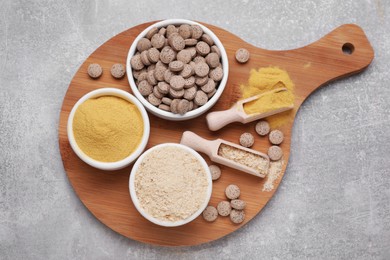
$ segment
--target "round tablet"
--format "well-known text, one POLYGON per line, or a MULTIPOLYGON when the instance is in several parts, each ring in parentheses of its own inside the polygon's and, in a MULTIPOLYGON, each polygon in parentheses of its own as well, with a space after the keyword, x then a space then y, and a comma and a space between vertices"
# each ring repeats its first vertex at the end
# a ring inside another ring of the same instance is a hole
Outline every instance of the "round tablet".
POLYGON ((252 134, 248 133, 243 133, 240 137, 239 141, 242 146, 247 147, 251 147, 254 143, 254 138, 252 134))
POLYGON ((232 184, 228 186, 227 187, 225 190, 225 194, 227 198, 232 199, 237 199, 240 195, 240 190, 238 186, 233 184, 232 184))
POLYGON ((87 70, 88 74, 91 78, 97 79, 98 78, 102 75, 103 71, 101 66, 100 65, 96 63, 93 63, 89 65, 87 70))
POLYGON ((195 65, 195 74, 200 77, 204 77, 208 75, 209 71, 209 67, 206 63, 202 62, 200 62, 195 65))
POLYGON ((184 50, 179 51, 176 58, 177 58, 177 60, 182 62, 186 64, 190 62, 192 58, 191 55, 190 51, 186 49, 182 49, 184 50))
POLYGON ((135 70, 140 70, 144 68, 144 64, 142 62, 140 54, 137 54, 133 56, 130 61, 131 67, 135 70))
POLYGON ((183 39, 187 39, 191 37, 192 33, 192 29, 190 25, 186 24, 182 24, 182 26, 181 24, 178 30, 178 32, 183 39))
POLYGON ((222 80, 223 76, 223 72, 222 68, 218 67, 214 69, 209 72, 209 77, 215 81, 219 81, 222 80))
POLYGON ((209 222, 212 222, 216 220, 218 215, 218 212, 216 208, 212 206, 208 206, 203 212, 202 214, 204 219, 209 222))
POLYGON ((170 80, 170 85, 172 89, 177 90, 181 90, 185 87, 184 86, 185 81, 183 77, 179 75, 173 75, 170 80))
POLYGON ((206 42, 202 41, 201 41, 197 43, 195 47, 198 54, 200 54, 202 56, 206 56, 210 51, 210 47, 206 42))
POLYGON ((164 95, 169 93, 170 85, 167 83, 162 81, 157 84, 157 88, 160 93, 164 94, 164 95))
POLYGON ((177 36, 173 36, 168 39, 169 43, 169 44, 175 51, 179 51, 184 49, 185 48, 185 44, 184 39, 179 35, 175 35, 177 36))
POLYGON ((245 63, 249 60, 250 54, 248 50, 243 48, 241 48, 237 50, 235 55, 236 59, 239 63, 245 63))
POLYGON ((153 86, 149 84, 150 83, 146 80, 142 80, 138 85, 138 89, 141 95, 146 96, 150 95, 153 91, 153 86))
POLYGON ((184 63, 182 61, 176 60, 169 63, 169 69, 173 72, 178 72, 182 70, 183 70, 184 66, 184 63))
POLYGON ((150 40, 146 38, 142 38, 138 41, 137 46, 137 50, 140 52, 142 52, 151 48, 152 45, 150 40))
POLYGON ((210 68, 216 68, 219 64, 220 62, 218 54, 214 53, 210 53, 205 57, 206 61, 210 68))
POLYGON ((201 87, 201 90, 205 92, 206 94, 210 93, 214 91, 216 86, 216 85, 213 79, 208 78, 208 80, 206 84, 201 87))
POLYGON ((278 146, 274 145, 274 146, 269 147, 268 151, 268 155, 271 160, 276 161, 281 159, 283 155, 283 153, 282 149, 278 146))
POLYGON ((240 210, 232 209, 231 214, 230 212, 230 217, 231 221, 235 224, 239 224, 243 222, 245 218, 245 214, 244 211, 240 210))
POLYGON ((203 34, 201 38, 201 40, 205 42, 210 46, 212 46, 214 43, 210 35, 206 34, 203 34))
POLYGON ((154 27, 148 31, 146 35, 146 39, 147 38, 150 40, 154 34, 155 36, 156 32, 157 34, 159 30, 157 27, 154 27))
POLYGON ((148 100, 152 105, 157 106, 161 104, 161 99, 157 98, 153 93, 148 96, 148 100))
POLYGON ((160 104, 158 107, 158 108, 168 112, 170 112, 170 106, 169 106, 165 104, 160 104))
POLYGON ((185 79, 184 88, 190 88, 194 86, 195 84, 195 77, 193 76, 191 76, 185 79))
POLYGON ((235 200, 231 200, 230 205, 233 209, 242 210, 245 208, 246 204, 246 202, 242 200, 238 199, 233 199, 235 200))
POLYGON ((270 130, 270 126, 268 122, 264 120, 260 120, 256 125, 255 127, 255 131, 261 136, 264 136, 268 134, 270 130))
POLYGON ((152 38, 151 39, 151 45, 156 48, 158 49, 162 48, 165 44, 165 37, 163 35, 159 34, 154 34, 152 38))
POLYGON ((231 207, 229 201, 222 201, 218 203, 217 208, 218 214, 222 216, 227 216, 229 215, 231 211, 231 207))
POLYGON ((220 167, 219 167, 216 165, 211 165, 210 164, 209 169, 211 173, 212 180, 214 181, 219 179, 221 175, 221 171, 220 167))
POLYGON ((175 113, 176 114, 178 113, 177 108, 178 104, 180 101, 180 99, 173 99, 170 105, 170 108, 171 112, 175 113))
POLYGON ((162 103, 166 104, 167 105, 171 105, 172 101, 173 100, 167 97, 163 97, 162 99, 162 103))
POLYGON ((199 39, 201 38, 203 34, 203 30, 202 29, 199 25, 191 25, 192 31, 192 38, 195 39, 199 39))
POLYGON ((269 135, 269 141, 273 144, 278 145, 282 143, 284 138, 284 137, 283 133, 279 130, 272 130, 269 135))
POLYGON ((197 88, 195 87, 189 87, 191 88, 185 89, 184 95, 183 97, 188 100, 190 101, 194 99, 197 91, 197 88))
POLYGON ((125 68, 122 64, 118 63, 116 64, 114 64, 111 68, 111 73, 114 78, 119 79, 123 77, 124 77, 125 73, 125 68))
POLYGON ((199 89, 196 93, 194 100, 194 103, 198 105, 199 106, 201 106, 207 103, 208 99, 207 94, 200 90, 199 89))
POLYGON ((185 99, 181 99, 178 104, 177 109, 178 113, 182 115, 189 111, 190 106, 189 101, 185 99))
POLYGON ((154 48, 150 48, 147 53, 147 57, 151 63, 157 63, 159 61, 160 55, 160 51, 157 49, 153 47, 154 48))
POLYGON ((167 46, 166 46, 161 50, 160 55, 160 59, 162 63, 168 64, 173 61, 176 57, 176 53, 171 47, 167 46))

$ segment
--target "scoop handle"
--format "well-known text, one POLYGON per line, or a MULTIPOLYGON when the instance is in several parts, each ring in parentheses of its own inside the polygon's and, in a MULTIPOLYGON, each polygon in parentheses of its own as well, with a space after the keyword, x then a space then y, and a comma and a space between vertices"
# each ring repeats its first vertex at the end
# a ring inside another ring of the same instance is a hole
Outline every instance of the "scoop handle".
POLYGON ((199 152, 200 152, 204 153, 210 157, 212 157, 212 155, 213 149, 217 149, 213 146, 214 142, 205 139, 190 131, 185 131, 182 136, 180 143, 189 147, 199 152))
POLYGON ((216 131, 231 123, 236 122, 242 122, 243 119, 236 108, 236 106, 233 106, 233 107, 227 110, 222 111, 218 111, 209 113, 206 117, 207 124, 209 129, 212 131, 216 131))

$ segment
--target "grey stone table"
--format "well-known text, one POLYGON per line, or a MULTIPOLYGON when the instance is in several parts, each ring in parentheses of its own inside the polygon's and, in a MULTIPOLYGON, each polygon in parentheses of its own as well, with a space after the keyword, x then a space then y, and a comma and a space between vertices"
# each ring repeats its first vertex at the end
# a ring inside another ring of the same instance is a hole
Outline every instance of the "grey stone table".
POLYGON ((130 1, 126 0, 104 1, 37 1, 1 0, 0 5, 0 259, 173 259, 207 259, 211 258, 234 259, 390 259, 390 5, 388 1, 379 0, 309 1, 196 1, 130 1), (122 237, 103 225, 92 216, 75 195, 63 169, 57 139, 57 130, 61 105, 70 80, 86 57, 109 38, 128 28, 147 21, 166 18, 187 18, 206 22, 226 29, 255 45, 268 49, 289 49, 299 47, 316 40, 343 23, 356 23, 364 29, 376 52, 376 56, 371 66, 361 74, 329 84, 320 89, 307 99, 299 111, 293 130, 292 151, 288 169, 276 195, 258 216, 242 229, 220 240, 195 247, 169 248, 150 246, 122 237))

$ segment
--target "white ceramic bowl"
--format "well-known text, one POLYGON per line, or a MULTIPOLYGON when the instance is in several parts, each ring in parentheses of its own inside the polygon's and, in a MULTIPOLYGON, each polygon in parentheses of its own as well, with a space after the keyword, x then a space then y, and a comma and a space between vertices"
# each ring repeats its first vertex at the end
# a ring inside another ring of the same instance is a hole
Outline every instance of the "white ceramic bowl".
POLYGON ((192 221, 200 215, 204 211, 208 204, 211 197, 212 189, 212 183, 211 174, 208 166, 205 160, 194 150, 186 146, 180 144, 172 143, 166 143, 158 145, 151 148, 145 152, 138 158, 133 167, 130 175, 129 182, 129 189, 132 200, 136 208, 142 216, 153 223, 161 226, 170 227, 174 227, 183 225, 188 223, 192 221), (148 214, 141 206, 135 191, 135 176, 139 166, 146 155, 156 149, 168 146, 173 146, 178 147, 185 150, 189 152, 197 158, 204 168, 206 172, 208 184, 206 196, 204 201, 199 209, 193 214, 187 218, 183 220, 173 222, 160 220, 148 214))
POLYGON ((217 102, 221 95, 226 85, 228 77, 229 68, 227 55, 224 47, 221 42, 218 38, 211 30, 204 26, 196 22, 188 20, 182 19, 168 19, 154 24, 150 26, 140 33, 134 41, 131 46, 128 53, 126 64, 126 70, 130 86, 134 94, 141 102, 146 108, 149 111, 153 114, 161 118, 174 121, 179 121, 191 119, 199 116, 204 113, 208 110, 217 102), (177 114, 170 112, 165 111, 158 108, 149 103, 139 92, 133 77, 132 69, 130 64, 130 60, 133 56, 136 51, 136 46, 139 40, 145 36, 149 30, 155 27, 164 27, 171 24, 176 25, 185 24, 195 25, 200 25, 204 32, 211 36, 216 46, 220 49, 221 53, 223 71, 224 75, 218 86, 217 92, 214 95, 206 104, 194 110, 190 111, 183 115, 177 114))
POLYGON ((149 118, 147 113, 145 109, 138 99, 129 93, 125 91, 119 89, 113 88, 102 88, 90 92, 85 95, 79 99, 72 109, 68 119, 67 128, 68 139, 73 150, 81 160, 90 165, 96 168, 103 170, 117 170, 123 168, 127 166, 131 163, 142 153, 145 148, 149 138, 150 128, 149 118), (139 110, 141 114, 143 121, 144 126, 144 130, 141 142, 136 150, 127 157, 119 161, 115 162, 101 162, 94 159, 85 154, 79 147, 74 137, 73 130, 73 121, 75 113, 78 107, 84 102, 88 99, 93 98, 99 97, 101 96, 116 96, 124 99, 130 102, 135 105, 139 110))

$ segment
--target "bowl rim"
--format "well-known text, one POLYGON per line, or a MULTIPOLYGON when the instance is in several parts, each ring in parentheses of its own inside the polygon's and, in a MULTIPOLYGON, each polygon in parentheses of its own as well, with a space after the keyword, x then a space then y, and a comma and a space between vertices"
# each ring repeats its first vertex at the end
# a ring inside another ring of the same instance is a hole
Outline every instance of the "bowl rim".
POLYGON ((145 109, 138 99, 129 93, 123 90, 115 88, 101 88, 89 92, 80 98, 75 104, 70 112, 67 124, 67 133, 69 142, 73 150, 80 159, 89 165, 96 168, 103 170, 116 170, 124 168, 130 164, 142 153, 146 146, 149 139, 150 131, 150 123, 148 115, 145 109), (140 112, 144 125, 144 129, 141 141, 135 151, 125 158, 119 161, 113 162, 102 162, 94 159, 85 154, 78 145, 75 139, 73 131, 73 121, 75 113, 79 106, 87 100, 93 98, 101 97, 102 96, 116 96, 124 99, 130 102, 136 106, 140 112))
POLYGON ((212 192, 212 180, 211 175, 208 164, 202 156, 194 150, 188 147, 181 144, 175 143, 163 143, 158 145, 154 146, 143 153, 137 160, 133 166, 130 174, 129 181, 129 188, 131 199, 134 205, 138 211, 144 218, 157 225, 168 227, 175 227, 187 224, 197 218, 205 209, 208 205, 211 198, 212 192), (185 150, 189 152, 197 158, 202 165, 205 170, 208 183, 207 191, 206 196, 204 201, 197 211, 187 218, 183 220, 174 221, 174 222, 160 220, 148 214, 141 206, 135 191, 135 176, 139 166, 145 157, 147 155, 154 150, 169 146, 178 147, 185 150))
POLYGON ((229 65, 227 53, 225 48, 220 40, 215 33, 205 26, 197 22, 191 20, 183 19, 166 19, 153 24, 149 26, 145 29, 136 37, 131 46, 128 53, 126 61, 126 71, 128 80, 133 93, 141 102, 146 108, 150 112, 157 116, 168 120, 177 121, 192 119, 201 115, 210 109, 218 100, 222 94, 226 86, 228 78, 229 70, 229 65), (177 114, 170 112, 164 111, 156 107, 149 103, 145 97, 140 94, 138 90, 135 82, 133 76, 132 69, 130 64, 130 60, 136 51, 136 46, 139 40, 145 36, 148 31, 154 27, 160 27, 169 25, 174 24, 176 25, 181 24, 198 25, 202 28, 204 32, 211 36, 213 40, 215 45, 220 49, 222 62, 222 67, 224 75, 222 79, 219 84, 217 91, 209 101, 204 105, 198 108, 188 112, 183 115, 177 114))

